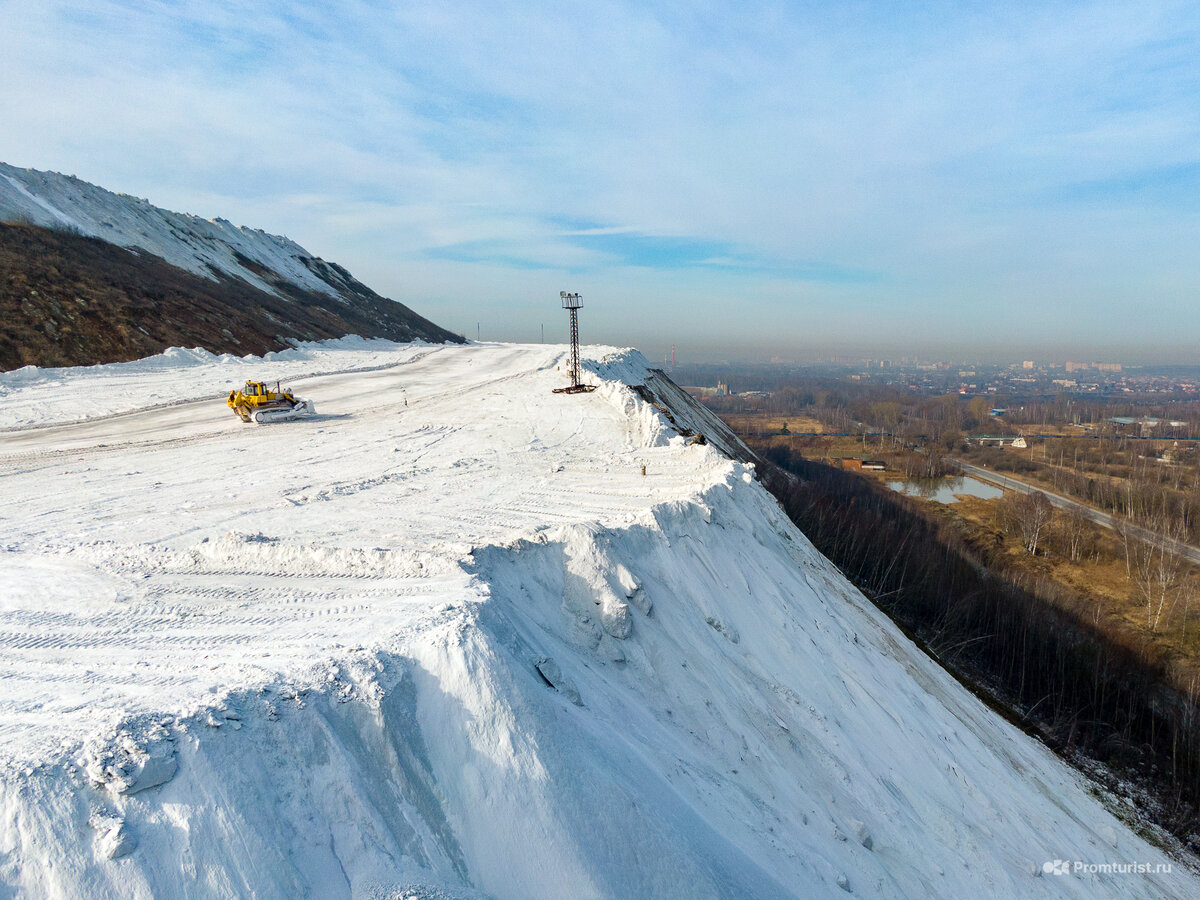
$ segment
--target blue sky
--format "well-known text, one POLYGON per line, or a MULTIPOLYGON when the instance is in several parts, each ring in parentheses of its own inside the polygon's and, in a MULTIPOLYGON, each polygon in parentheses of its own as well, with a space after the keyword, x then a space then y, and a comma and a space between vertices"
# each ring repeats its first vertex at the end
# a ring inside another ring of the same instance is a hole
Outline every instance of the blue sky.
POLYGON ((450 328, 497 339, 562 338, 559 289, 584 293, 584 339, 636 345, 659 357, 674 343, 686 359, 838 352, 1099 356, 1200 361, 1200 106, 1200 3, 1157 3, 578 3, 188 2, 0 2, 0 159, 18 165, 58 170, 174 208, 282 232, 450 328))

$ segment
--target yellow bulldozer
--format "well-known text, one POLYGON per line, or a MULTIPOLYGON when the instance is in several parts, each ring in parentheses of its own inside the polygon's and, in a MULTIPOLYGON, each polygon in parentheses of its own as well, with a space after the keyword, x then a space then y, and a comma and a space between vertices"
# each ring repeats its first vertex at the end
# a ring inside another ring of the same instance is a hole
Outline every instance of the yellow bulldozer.
POLYGON ((242 390, 231 390, 226 404, 246 423, 267 424, 314 414, 315 407, 312 401, 295 397, 290 390, 283 390, 277 380, 274 391, 265 382, 247 381, 242 390))

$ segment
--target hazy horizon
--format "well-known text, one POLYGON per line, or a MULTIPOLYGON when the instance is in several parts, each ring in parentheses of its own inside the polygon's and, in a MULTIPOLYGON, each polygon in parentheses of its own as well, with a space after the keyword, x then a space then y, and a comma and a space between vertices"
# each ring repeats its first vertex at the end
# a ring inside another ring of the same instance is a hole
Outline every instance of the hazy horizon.
MULTIPOLYGON (((1132 349, 1116 347, 1087 347, 1064 345, 1047 345, 1023 348, 1007 345, 960 345, 942 344, 906 345, 834 343, 787 346, 766 341, 758 345, 675 346, 677 364, 808 364, 832 362, 836 359, 886 361, 899 365, 900 361, 943 362, 994 366, 1019 365, 1028 359, 1038 366, 1063 366, 1066 362, 1085 363, 1117 363, 1127 367, 1184 366, 1200 368, 1200 352, 1184 346, 1132 349)), ((655 343, 637 346, 652 361, 670 360, 671 346, 655 343)), ((585 323, 581 327, 582 339, 587 342, 585 323)), ((557 334, 555 338, 560 343, 564 338, 557 334)))
MULTIPOLYGON (((799 365, 852 363, 862 361, 887 362, 898 368, 904 361, 926 363, 940 362, 967 365, 1000 366, 1019 365, 1028 359, 1038 367, 1061 367, 1068 362, 1084 364, 1116 363, 1128 368, 1182 367, 1200 369, 1200 351, 1178 346, 1151 347, 1133 351, 1117 348, 1046 347, 1031 353, 1009 348, 1005 345, 969 347, 954 345, 845 345, 833 343, 820 345, 782 345, 765 341, 761 344, 674 345, 677 365, 799 365)), ((581 319, 581 343, 635 348, 656 365, 671 361, 672 346, 657 339, 646 341, 624 341, 591 336, 586 320, 581 319)), ((546 327, 545 343, 566 344, 568 339, 565 317, 561 323, 555 318, 546 327)), ((480 339, 519 343, 540 343, 540 335, 503 338, 482 333, 480 339)), ((473 332, 465 335, 471 340, 476 339, 473 332)))
POLYGON ((640 346, 652 357, 704 358, 833 354, 1007 361, 1034 358, 1197 364, 1189 337, 1200 331, 1200 6, 1187 3, 1023 3, 994 8, 954 4, 710 4, 696 10, 641 3, 392 6, 360 0, 290 4, 47 0, 36 5, 5 3, 0 45, 0 159, 18 166, 56 170, 171 208, 283 233, 445 326, 474 338, 524 340, 563 340, 560 289, 584 294, 584 341, 640 346))

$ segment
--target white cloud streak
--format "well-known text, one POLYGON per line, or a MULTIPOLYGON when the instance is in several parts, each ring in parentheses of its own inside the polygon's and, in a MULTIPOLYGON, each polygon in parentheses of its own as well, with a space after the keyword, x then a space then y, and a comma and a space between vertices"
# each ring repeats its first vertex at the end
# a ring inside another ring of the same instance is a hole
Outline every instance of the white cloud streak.
POLYGON ((122 2, 0 3, 1 159, 18 164, 58 169, 174 207, 285 232, 460 331, 494 311, 497 337, 527 334, 537 291, 589 288, 609 305, 592 321, 625 339, 667 343, 666 328, 715 346, 724 338, 817 341, 864 335, 915 341, 941 330, 952 341, 982 331, 1016 340, 1155 342, 1200 325, 1192 300, 1200 268, 1194 249, 1200 236, 1200 13, 1193 3, 1032 3, 999 7, 943 3, 902 6, 884 3, 657 6, 638 3, 408 3, 122 2), (637 267, 582 237, 624 234, 686 239, 720 249, 687 266, 637 267), (851 285, 794 274, 817 268, 871 272, 875 278, 851 285), (1131 325, 1124 313, 1133 303, 1151 308, 1131 325), (466 248, 495 258, 463 262, 466 248))

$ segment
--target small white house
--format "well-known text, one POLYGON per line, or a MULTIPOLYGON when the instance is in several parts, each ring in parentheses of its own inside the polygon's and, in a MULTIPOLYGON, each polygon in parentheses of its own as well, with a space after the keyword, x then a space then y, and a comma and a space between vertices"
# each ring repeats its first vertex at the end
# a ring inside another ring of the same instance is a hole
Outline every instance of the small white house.
POLYGON ((1023 436, 1018 436, 1012 441, 1011 446, 1018 449, 1023 449, 1027 448, 1028 444, 1023 436))

